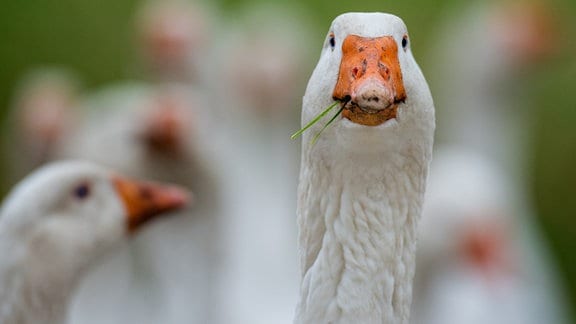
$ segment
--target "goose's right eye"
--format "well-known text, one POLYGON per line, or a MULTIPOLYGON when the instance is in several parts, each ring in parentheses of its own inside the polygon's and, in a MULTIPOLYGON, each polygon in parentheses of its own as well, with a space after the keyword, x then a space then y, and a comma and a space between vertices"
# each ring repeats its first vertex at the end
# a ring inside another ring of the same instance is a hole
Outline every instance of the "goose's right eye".
POLYGON ((332 31, 329 35, 329 43, 332 49, 333 51, 335 47, 335 36, 333 32, 332 31))
POLYGON ((402 39, 402 46, 405 51, 407 50, 408 44, 408 35, 404 35, 402 39))
POLYGON ((90 195, 90 185, 87 183, 82 183, 74 188, 73 192, 73 196, 78 199, 80 200, 84 200, 86 198, 90 195))

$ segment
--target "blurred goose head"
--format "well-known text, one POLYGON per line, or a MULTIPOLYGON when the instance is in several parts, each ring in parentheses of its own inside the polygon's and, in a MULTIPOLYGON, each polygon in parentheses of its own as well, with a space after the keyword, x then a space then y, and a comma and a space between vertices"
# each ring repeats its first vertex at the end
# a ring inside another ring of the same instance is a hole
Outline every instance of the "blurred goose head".
POLYGON ((209 29, 208 22, 209 13, 199 5, 184 1, 148 1, 140 11, 137 18, 137 30, 143 58, 148 69, 162 77, 174 78, 185 72, 195 73, 193 64, 203 50, 208 39, 207 33, 209 29))

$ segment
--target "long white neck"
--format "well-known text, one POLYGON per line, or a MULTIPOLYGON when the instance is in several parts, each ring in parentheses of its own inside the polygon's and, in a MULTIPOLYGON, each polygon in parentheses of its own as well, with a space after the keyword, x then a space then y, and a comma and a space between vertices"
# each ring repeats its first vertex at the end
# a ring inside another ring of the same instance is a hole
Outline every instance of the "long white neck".
POLYGON ((302 269, 301 295, 297 310, 295 323, 408 323, 417 238, 417 228, 424 191, 430 151, 407 147, 404 151, 362 155, 341 153, 337 159, 316 156, 304 145, 300 178, 298 218, 300 258, 302 269), (414 151, 423 156, 414 156, 414 151))
POLYGON ((0 240, 0 254, 2 258, 0 265, 0 324, 31 324, 35 323, 58 324, 65 322, 66 312, 70 294, 77 280, 73 275, 72 279, 67 273, 55 269, 59 267, 49 268, 37 266, 46 263, 50 264, 52 260, 38 260, 47 256, 29 255, 24 247, 19 246, 8 240, 0 240))

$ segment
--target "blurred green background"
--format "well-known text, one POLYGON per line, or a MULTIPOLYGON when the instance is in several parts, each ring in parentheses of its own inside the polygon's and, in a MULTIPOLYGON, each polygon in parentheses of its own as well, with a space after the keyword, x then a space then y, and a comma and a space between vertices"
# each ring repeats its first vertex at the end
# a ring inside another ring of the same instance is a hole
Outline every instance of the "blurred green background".
MULTIPOLYGON (((0 12, 0 117, 5 115, 15 83, 23 73, 36 66, 59 65, 70 67, 81 75, 88 88, 129 76, 130 66, 134 60, 133 13, 139 1, 133 0, 31 0, 13 1, 1 0, 0 12)), ((576 0, 558 0, 551 3, 560 26, 559 35, 551 35, 550 40, 563 50, 551 63, 530 73, 524 81, 534 95, 533 130, 531 141, 531 158, 529 162, 531 179, 529 191, 533 196, 538 211, 539 221, 558 261, 565 280, 566 290, 571 296, 572 305, 576 306, 576 219, 576 23, 576 0)), ((347 3, 330 0, 293 0, 287 3, 300 5, 317 29, 309 32, 321 44, 330 21, 338 14, 347 11, 382 11, 391 12, 403 17, 410 29, 416 55, 426 75, 429 62, 426 55, 434 40, 432 36, 447 12, 466 3, 454 0, 438 1, 417 0, 407 1, 391 1, 359 0, 347 3)), ((238 0, 221 0, 212 4, 226 16, 241 8, 247 2, 238 0)), ((318 58, 312 57, 311 63, 318 58)))

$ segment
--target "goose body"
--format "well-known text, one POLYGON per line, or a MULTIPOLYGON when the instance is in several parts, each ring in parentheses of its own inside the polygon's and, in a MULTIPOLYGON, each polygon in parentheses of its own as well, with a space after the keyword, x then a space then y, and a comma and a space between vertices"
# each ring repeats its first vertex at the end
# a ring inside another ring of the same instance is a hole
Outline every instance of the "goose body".
POLYGON ((6 199, 0 211, 0 249, 3 257, 0 263, 0 322, 4 324, 64 323, 67 315, 67 305, 75 287, 82 276, 104 255, 117 248, 137 228, 157 214, 182 207, 187 201, 187 194, 179 188, 140 183, 122 178, 106 169, 90 163, 77 161, 67 161, 48 165, 35 172, 16 186, 6 199))
POLYGON ((298 199, 299 250, 301 270, 300 300, 296 312, 295 323, 407 323, 409 316, 418 224, 423 201, 427 172, 432 152, 433 134, 435 126, 433 101, 426 82, 411 53, 407 29, 399 17, 382 13, 348 13, 337 17, 333 22, 321 53, 320 59, 311 77, 303 99, 302 122, 307 122, 337 99, 343 107, 342 116, 326 129, 314 145, 310 141, 322 125, 317 124, 304 133, 298 199))

